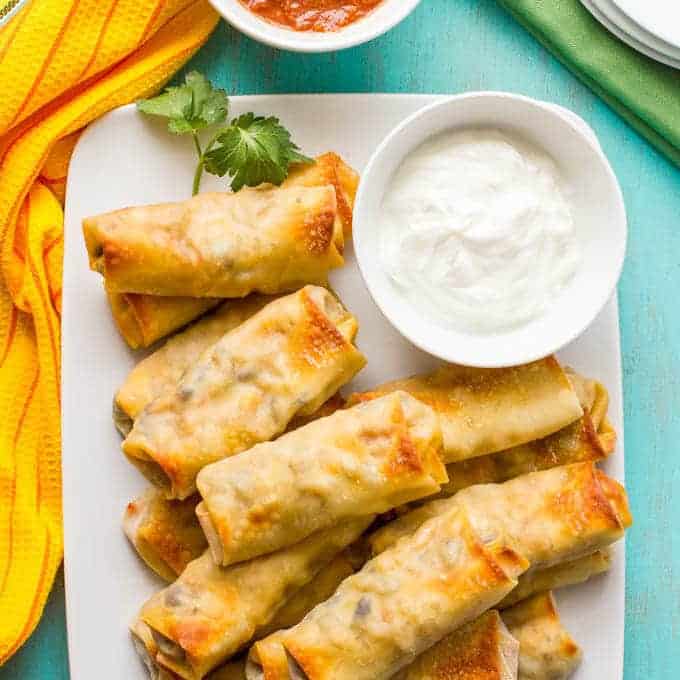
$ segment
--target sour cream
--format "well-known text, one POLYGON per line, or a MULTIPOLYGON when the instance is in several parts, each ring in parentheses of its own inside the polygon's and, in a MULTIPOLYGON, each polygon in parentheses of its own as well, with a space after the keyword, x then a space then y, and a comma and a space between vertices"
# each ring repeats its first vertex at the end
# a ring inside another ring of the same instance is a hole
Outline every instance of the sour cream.
POLYGON ((472 333, 502 332, 523 325, 542 314, 570 281, 580 261, 580 248, 566 191, 555 163, 543 150, 508 132, 494 129, 467 129, 439 135, 427 141, 405 158, 385 192, 380 228, 380 256, 383 268, 402 295, 423 314, 438 325, 472 333))

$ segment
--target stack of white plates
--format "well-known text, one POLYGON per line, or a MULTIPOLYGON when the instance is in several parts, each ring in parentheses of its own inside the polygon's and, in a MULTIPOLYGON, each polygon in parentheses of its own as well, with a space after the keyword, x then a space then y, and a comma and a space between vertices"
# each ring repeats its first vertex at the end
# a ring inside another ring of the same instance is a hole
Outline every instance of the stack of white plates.
POLYGON ((638 51, 656 60, 676 68, 680 69, 680 0, 581 0, 582 4, 609 30, 620 39, 638 51))

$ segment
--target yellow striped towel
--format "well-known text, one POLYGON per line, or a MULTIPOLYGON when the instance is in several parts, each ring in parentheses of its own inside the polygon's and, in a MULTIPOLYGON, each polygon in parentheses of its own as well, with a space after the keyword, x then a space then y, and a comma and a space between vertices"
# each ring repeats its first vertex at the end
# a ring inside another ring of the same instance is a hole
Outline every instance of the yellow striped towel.
POLYGON ((64 182, 69 158, 79 131, 92 120, 114 108, 155 92, 204 43, 218 19, 206 0, 11 0, 0 15, 7 20, 0 30, 0 240, 1 250, 0 308, 0 665, 21 646, 36 626, 62 556, 60 441, 60 317, 64 182))

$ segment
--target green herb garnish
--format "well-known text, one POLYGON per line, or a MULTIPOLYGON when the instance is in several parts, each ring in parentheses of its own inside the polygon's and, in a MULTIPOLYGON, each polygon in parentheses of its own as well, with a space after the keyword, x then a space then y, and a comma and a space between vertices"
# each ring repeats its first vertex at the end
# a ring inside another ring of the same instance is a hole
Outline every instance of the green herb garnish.
POLYGON ((231 187, 235 192, 244 186, 256 186, 264 182, 280 185, 287 176, 291 163, 310 163, 314 161, 300 153, 298 146, 294 144, 287 129, 281 125, 277 117, 261 117, 251 113, 244 114, 226 124, 229 107, 228 96, 224 90, 214 88, 208 79, 197 71, 186 74, 184 85, 169 87, 157 97, 137 102, 137 107, 142 113, 163 117, 168 120, 168 130, 175 135, 191 134, 198 158, 193 184, 193 194, 198 193, 203 170, 221 177, 227 175, 231 176, 231 187), (210 126, 219 126, 208 143, 202 147, 198 132, 210 126))

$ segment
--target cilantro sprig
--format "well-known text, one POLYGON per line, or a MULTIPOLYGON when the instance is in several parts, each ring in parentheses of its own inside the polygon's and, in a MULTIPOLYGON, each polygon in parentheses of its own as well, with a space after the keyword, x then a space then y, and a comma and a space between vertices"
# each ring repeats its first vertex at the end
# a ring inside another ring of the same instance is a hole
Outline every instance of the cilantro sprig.
POLYGON ((244 186, 256 186, 264 182, 279 185, 287 177, 290 163, 310 163, 314 161, 301 153, 299 148, 292 140, 289 132, 275 116, 264 117, 249 113, 240 116, 227 123, 229 108, 228 96, 224 90, 214 88, 208 79, 200 73, 194 71, 187 74, 183 85, 166 88, 163 93, 153 98, 137 102, 137 109, 146 114, 166 118, 169 132, 178 135, 188 134, 192 136, 198 159, 193 182, 193 195, 198 192, 203 171, 220 176, 228 175, 231 179, 231 190, 237 191, 244 186), (209 127, 215 128, 213 135, 203 147, 198 132, 209 127))

